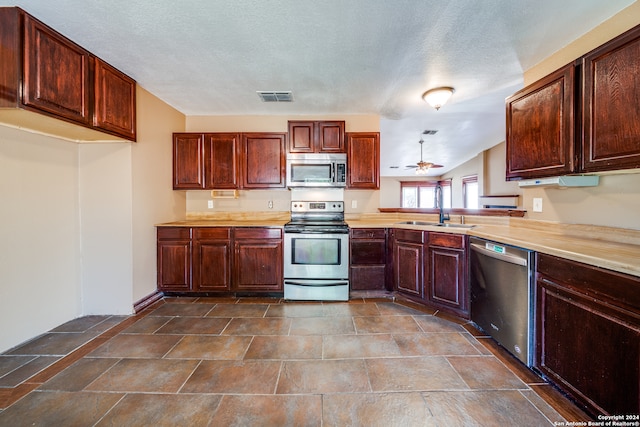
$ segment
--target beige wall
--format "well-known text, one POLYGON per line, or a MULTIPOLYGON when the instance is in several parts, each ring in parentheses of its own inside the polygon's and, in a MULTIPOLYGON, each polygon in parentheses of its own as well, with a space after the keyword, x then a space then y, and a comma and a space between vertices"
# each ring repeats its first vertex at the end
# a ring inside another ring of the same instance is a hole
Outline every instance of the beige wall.
POLYGON ((185 218, 186 206, 186 198, 184 192, 172 190, 172 133, 185 130, 185 116, 145 90, 138 87, 137 95, 138 143, 131 145, 132 195, 132 240, 133 284, 132 295, 135 302, 156 291, 156 237, 155 224, 185 218))
POLYGON ((132 208, 131 185, 131 143, 114 143, 110 144, 78 144, 79 156, 79 183, 81 262, 82 304, 82 314, 132 314, 131 290, 132 286, 132 233, 131 212, 132 208))
POLYGON ((558 47, 558 51, 534 66, 524 72, 524 84, 528 85, 536 81, 550 73, 572 62, 586 53, 639 24, 640 24, 640 2, 636 1, 628 7, 577 39, 565 47, 558 47))
POLYGON ((0 251, 0 324, 2 328, 0 335, 0 348, 1 352, 81 314, 81 301, 78 178, 78 147, 72 143, 11 128, 0 127, 0 240, 2 244, 0 251))
POLYGON ((146 91, 138 88, 138 143, 76 144, 62 139, 0 126, 0 235, 3 245, 0 255, 0 324, 7 326, 0 336, 0 352, 76 317, 88 314, 130 314, 134 302, 154 292, 156 287, 155 240, 154 224, 184 218, 186 207, 184 193, 172 191, 171 132, 184 130, 186 120, 183 115, 146 91))
POLYGON ((185 116, 139 87, 137 93, 138 143, 94 144, 79 145, 80 155, 79 168, 80 172, 83 314, 131 314, 134 302, 156 291, 156 253, 155 224, 185 218, 186 202, 183 192, 172 191, 172 132, 184 130, 185 116))

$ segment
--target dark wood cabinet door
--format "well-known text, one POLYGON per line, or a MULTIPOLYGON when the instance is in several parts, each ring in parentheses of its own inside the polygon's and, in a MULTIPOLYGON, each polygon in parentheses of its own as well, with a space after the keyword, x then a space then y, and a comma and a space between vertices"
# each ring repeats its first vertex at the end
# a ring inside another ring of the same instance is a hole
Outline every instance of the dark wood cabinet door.
POLYGON ((288 152, 293 153, 345 153, 345 142, 344 137, 345 121, 288 121, 288 128, 289 141, 288 146, 288 152))
POLYGON ((347 133, 347 139, 348 163, 347 170, 347 187, 357 189, 379 189, 380 163, 380 142, 379 133, 347 133))
POLYGON ((292 153, 313 153, 315 149, 315 127, 313 121, 288 121, 288 134, 289 140, 288 147, 288 151, 292 153))
POLYGON ((182 133, 175 133, 173 136, 173 189, 177 190, 190 189, 205 189, 204 174, 204 134, 182 133))
POLYGON ((465 268, 464 251, 441 248, 437 248, 429 247, 430 274, 429 281, 429 294, 428 298, 430 302, 441 307, 453 309, 448 311, 454 311, 464 317, 468 317, 468 308, 467 287, 465 277, 465 268))
POLYGON ((211 189, 234 189, 238 188, 238 151, 240 143, 240 135, 232 133, 217 133, 213 134, 205 134, 204 153, 204 161, 205 187, 211 189))
POLYGON ((398 291, 420 299, 424 299, 424 246, 426 233, 416 230, 392 229, 393 243, 393 265, 394 287, 398 291))
POLYGON ((640 27, 636 27, 584 56, 582 62, 583 76, 583 111, 582 170, 586 172, 640 168, 640 72, 640 27))
POLYGON ((94 109, 94 126, 108 132, 125 138, 134 141, 136 140, 136 84, 134 80, 98 58, 94 59, 94 90, 95 94, 94 109))
POLYGON ((409 242, 396 242, 394 246, 394 258, 395 280, 397 290, 419 298, 423 298, 423 264, 424 254, 423 245, 409 242))
POLYGON ((591 412, 606 414, 639 414, 640 407, 640 282, 637 278, 546 255, 538 254, 536 322, 536 367, 553 382, 576 399, 591 412))
POLYGON ((230 228, 196 228, 193 232, 193 287, 194 291, 229 291, 231 280, 231 251, 230 228))
POLYGON ((234 260, 233 264, 234 278, 232 289, 237 292, 283 292, 283 242, 281 229, 261 228, 235 228, 234 233, 234 260))
POLYGON ((318 137, 316 151, 326 153, 345 153, 344 131, 345 125, 345 121, 322 121, 317 123, 317 131, 318 137))
POLYGON ((286 133, 246 133, 242 135, 242 188, 247 189, 276 188, 285 188, 286 133))
POLYGON ((575 119, 575 66, 570 64, 514 94, 506 100, 506 125, 507 129, 506 142, 506 176, 507 180, 553 176, 576 172, 574 123, 575 119))
POLYGON ((25 14, 25 42, 23 103, 28 106, 80 124, 91 125, 90 100, 90 67, 91 57, 89 52, 83 49, 37 20, 25 14))
POLYGON ((350 248, 350 285, 352 290, 384 290, 386 286, 386 274, 387 252, 386 229, 351 229, 350 248))
POLYGON ((191 274, 191 261, 192 249, 189 228, 178 228, 168 227, 166 228, 158 228, 157 233, 157 285, 159 290, 164 291, 174 291, 179 292, 190 291, 192 287, 191 274))

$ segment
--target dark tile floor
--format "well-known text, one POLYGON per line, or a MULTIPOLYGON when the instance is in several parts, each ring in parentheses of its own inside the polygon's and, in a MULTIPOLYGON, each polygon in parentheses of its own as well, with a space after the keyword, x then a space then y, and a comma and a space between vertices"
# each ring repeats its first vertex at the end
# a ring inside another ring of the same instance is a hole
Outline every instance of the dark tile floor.
POLYGON ((514 359, 502 352, 492 341, 475 333, 474 328, 407 304, 385 299, 355 299, 347 303, 294 303, 270 299, 166 298, 134 317, 89 316, 71 321, 0 356, 0 426, 94 426, 124 425, 245 426, 550 426, 557 421, 589 419, 514 359))

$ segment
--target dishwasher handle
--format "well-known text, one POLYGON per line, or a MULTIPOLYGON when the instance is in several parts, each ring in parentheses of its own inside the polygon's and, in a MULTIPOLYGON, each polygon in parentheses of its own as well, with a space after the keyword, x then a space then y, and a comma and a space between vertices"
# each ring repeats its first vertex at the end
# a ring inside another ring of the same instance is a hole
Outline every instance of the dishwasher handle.
POLYGON ((482 254, 490 257, 496 259, 510 263, 522 266, 527 266, 528 262, 527 258, 525 258, 510 254, 506 253, 498 253, 490 250, 476 243, 471 243, 471 250, 476 251, 482 254))

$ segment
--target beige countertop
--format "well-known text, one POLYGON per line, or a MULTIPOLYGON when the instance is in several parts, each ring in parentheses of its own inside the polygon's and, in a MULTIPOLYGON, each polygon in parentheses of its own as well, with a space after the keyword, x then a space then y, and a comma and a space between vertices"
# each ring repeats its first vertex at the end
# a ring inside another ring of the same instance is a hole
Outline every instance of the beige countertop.
MULTIPOLYGON (((397 224, 402 221, 409 220, 437 222, 437 217, 430 215, 384 214, 366 214, 355 216, 347 216, 346 221, 351 228, 401 228, 461 234, 465 234, 516 246, 640 277, 640 231, 596 226, 563 224, 505 217, 464 217, 465 223, 474 225, 473 228, 452 228, 433 226, 397 224)), ((212 218, 187 218, 186 220, 157 224, 157 226, 174 227, 282 227, 289 219, 289 212, 285 213, 247 213, 219 215, 212 218)), ((451 223, 460 223, 462 218, 458 216, 452 216, 451 223)))
POLYGON ((288 220, 281 221, 277 220, 236 220, 229 219, 225 220, 185 220, 156 224, 156 226, 160 227, 283 227, 288 220))
MULTIPOLYGON (((467 224, 474 224, 473 228, 468 229, 398 224, 402 219, 396 218, 382 219, 370 218, 356 219, 347 221, 351 228, 403 228, 450 233, 464 234, 524 248, 640 277, 640 231, 584 225, 571 225, 551 223, 513 218, 490 219, 485 223, 480 222, 475 224, 467 217, 467 224)), ((425 221, 438 222, 432 218, 425 221)))

